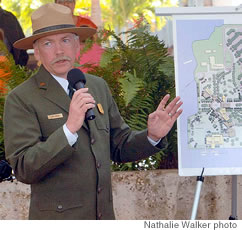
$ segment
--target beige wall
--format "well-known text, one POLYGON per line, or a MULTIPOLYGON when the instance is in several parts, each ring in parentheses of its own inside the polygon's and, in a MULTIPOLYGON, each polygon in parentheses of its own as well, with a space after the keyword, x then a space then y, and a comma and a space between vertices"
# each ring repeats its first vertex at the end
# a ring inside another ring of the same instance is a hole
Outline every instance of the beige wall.
MULTIPOLYGON (((170 219, 190 219, 196 185, 196 177, 179 177, 176 170, 156 170, 152 171, 130 172, 116 172, 112 174, 114 207, 117 219, 170 219)), ((202 187, 201 195, 197 219, 228 219, 231 214, 231 184, 232 176, 216 176, 212 177, 205 177, 205 181, 202 187)), ((27 219, 30 194, 30 190, 29 186, 15 181, 14 183, 6 182, 0 183, 0 219, 10 220, 13 219, 27 219)), ((237 206, 239 219, 242 218, 242 205, 240 205, 242 200, 240 196, 242 189, 242 177, 238 175, 238 199, 237 206)))

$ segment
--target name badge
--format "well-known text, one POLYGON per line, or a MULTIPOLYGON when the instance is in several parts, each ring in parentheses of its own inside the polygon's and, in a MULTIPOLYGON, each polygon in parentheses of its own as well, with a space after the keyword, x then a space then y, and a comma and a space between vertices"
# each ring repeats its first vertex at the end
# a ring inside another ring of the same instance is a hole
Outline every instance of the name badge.
POLYGON ((63 114, 61 113, 57 114, 54 114, 48 115, 48 119, 56 119, 63 118, 63 114))

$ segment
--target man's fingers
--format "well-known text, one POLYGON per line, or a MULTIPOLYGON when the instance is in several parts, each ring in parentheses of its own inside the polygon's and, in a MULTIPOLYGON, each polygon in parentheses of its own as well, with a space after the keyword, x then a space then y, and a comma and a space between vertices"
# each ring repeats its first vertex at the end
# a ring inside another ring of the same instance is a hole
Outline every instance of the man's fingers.
POLYGON ((184 102, 179 101, 181 102, 179 102, 176 104, 174 106, 170 111, 167 111, 170 116, 174 115, 181 106, 183 103, 184 102))
POLYGON ((165 110, 168 114, 173 112, 173 113, 181 106, 182 102, 178 102, 180 101, 180 97, 178 96, 172 100, 167 106, 165 110))
POLYGON ((166 104, 168 101, 170 97, 170 95, 168 94, 166 95, 165 96, 161 101, 157 109, 159 110, 163 110, 164 112, 166 104))
POLYGON ((77 99, 82 97, 83 95, 90 94, 88 92, 88 88, 82 88, 80 89, 75 91, 73 95, 72 100, 77 100, 77 99))
POLYGON ((82 109, 84 106, 89 105, 94 105, 94 108, 96 103, 95 100, 91 97, 85 97, 83 98, 73 102, 71 105, 73 109, 74 108, 76 110, 82 109))
POLYGON ((180 115, 183 111, 184 110, 180 109, 174 113, 171 117, 172 121, 175 122, 180 115))
POLYGON ((86 88, 85 87, 85 91, 81 91, 82 89, 79 90, 75 92, 72 99, 72 103, 77 104, 77 105, 81 103, 82 103, 82 101, 85 103, 96 103, 92 95, 87 92, 86 88))
POLYGON ((156 116, 154 111, 153 113, 149 114, 148 119, 152 120, 155 119, 156 116))

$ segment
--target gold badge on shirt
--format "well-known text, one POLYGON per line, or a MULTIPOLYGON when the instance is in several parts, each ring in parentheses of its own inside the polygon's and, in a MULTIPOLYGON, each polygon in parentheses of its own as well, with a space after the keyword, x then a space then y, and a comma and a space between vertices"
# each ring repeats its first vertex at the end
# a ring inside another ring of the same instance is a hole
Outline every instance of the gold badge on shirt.
POLYGON ((97 106, 99 113, 104 114, 104 111, 102 106, 99 102, 97 105, 97 106))
POLYGON ((63 114, 61 113, 57 114, 52 114, 47 116, 49 120, 50 119, 56 119, 63 118, 63 114))

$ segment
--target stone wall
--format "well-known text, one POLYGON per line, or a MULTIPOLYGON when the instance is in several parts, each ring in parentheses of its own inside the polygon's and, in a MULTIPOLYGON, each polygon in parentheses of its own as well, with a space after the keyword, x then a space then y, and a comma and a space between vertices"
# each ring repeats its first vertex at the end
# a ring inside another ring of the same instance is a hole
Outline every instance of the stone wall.
MULTIPOLYGON (((133 219, 167 219, 169 220, 174 219, 178 220, 185 219, 190 219, 196 187, 196 177, 179 177, 176 170, 153 170, 155 171, 127 172, 116 172, 112 173, 114 207, 117 220, 118 219, 132 220, 133 219)), ((231 214, 231 206, 232 176, 213 176, 206 177, 202 187, 199 206, 198 210, 197 219, 228 219, 231 214)), ((9 220, 14 219, 16 220, 28 218, 28 211, 30 194, 30 190, 29 186, 15 181, 13 183, 9 182, 0 183, 0 219, 9 220)), ((242 208, 240 195, 242 190, 242 177, 238 175, 238 198, 237 207, 239 220, 242 213, 242 208)))

